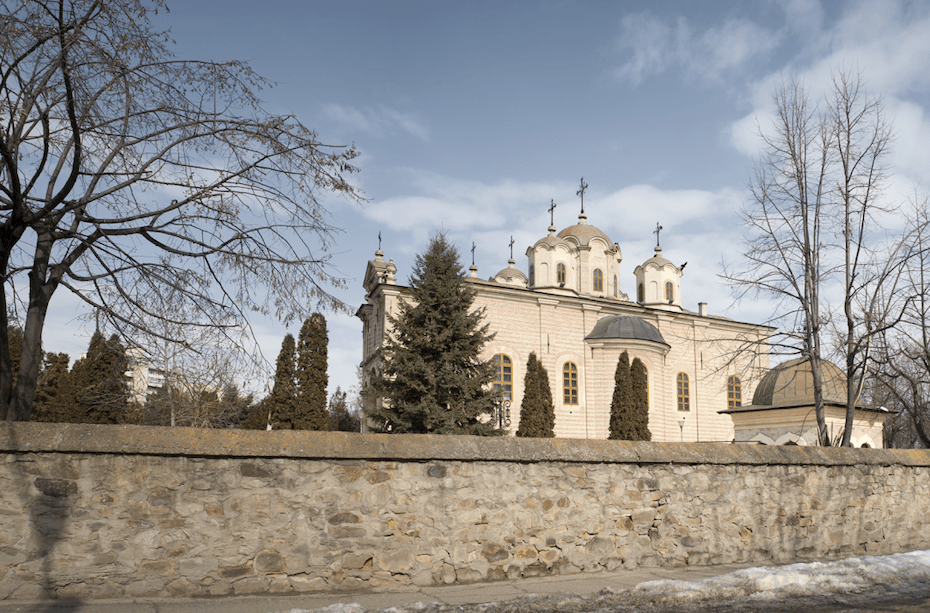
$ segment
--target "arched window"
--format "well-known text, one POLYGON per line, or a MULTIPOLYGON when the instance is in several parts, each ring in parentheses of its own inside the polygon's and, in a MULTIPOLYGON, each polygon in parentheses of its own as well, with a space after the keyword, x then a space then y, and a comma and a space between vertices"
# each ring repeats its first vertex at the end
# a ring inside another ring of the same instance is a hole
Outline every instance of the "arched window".
POLYGON ((578 405, 578 373, 577 366, 572 362, 566 362, 563 367, 563 404, 570 405, 578 405))
POLYGON ((645 302, 645 291, 644 284, 640 283, 637 288, 637 300, 640 304, 645 302))
POLYGON ((671 302, 674 300, 674 287, 672 282, 667 281, 665 285, 665 293, 666 301, 671 302))
POLYGON ((613 294, 616 299, 618 296, 618 280, 617 275, 614 275, 613 280, 613 294))
POLYGON ((564 263, 557 263, 557 277, 556 282, 560 285, 564 285, 566 282, 566 268, 564 263))
POLYGON ((603 292, 603 272, 599 269, 595 269, 593 273, 593 291, 599 292, 603 292))
POLYGON ((730 376, 727 380, 727 408, 730 409, 741 407, 741 380, 736 376, 730 376))
POLYGON ((535 285, 534 272, 534 266, 531 265, 529 268, 529 283, 530 287, 535 285))
POLYGON ((496 354, 491 361, 494 366, 493 390, 500 391, 504 400, 512 400, 513 367, 511 358, 504 354, 496 354))
POLYGON ((686 412, 690 411, 689 382, 688 375, 682 372, 677 374, 677 405, 678 411, 686 412))

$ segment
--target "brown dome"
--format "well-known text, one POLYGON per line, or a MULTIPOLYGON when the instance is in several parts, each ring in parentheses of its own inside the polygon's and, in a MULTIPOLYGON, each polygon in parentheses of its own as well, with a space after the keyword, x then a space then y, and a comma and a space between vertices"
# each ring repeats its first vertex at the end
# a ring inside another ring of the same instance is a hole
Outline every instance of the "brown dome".
MULTIPOLYGON (((758 406, 780 406, 812 404, 814 400, 813 378, 808 358, 799 358, 775 366, 761 379, 754 393, 752 404, 758 406)), ((846 404, 846 376, 837 366, 825 360, 821 360, 822 395, 825 403, 833 403, 846 404)))

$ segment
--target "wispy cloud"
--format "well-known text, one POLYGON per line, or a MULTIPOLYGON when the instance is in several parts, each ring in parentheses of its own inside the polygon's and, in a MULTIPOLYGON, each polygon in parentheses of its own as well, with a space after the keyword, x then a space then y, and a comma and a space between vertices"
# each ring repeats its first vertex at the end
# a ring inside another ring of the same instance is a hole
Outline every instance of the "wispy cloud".
POLYGON ((348 128, 357 133, 369 133, 379 135, 390 135, 399 131, 408 133, 422 140, 429 140, 429 132, 426 126, 413 114, 382 107, 360 109, 350 106, 329 103, 322 107, 322 119, 336 123, 348 128))
MULTIPOLYGON (((783 66, 750 83, 747 88, 748 99, 754 110, 730 125, 730 141, 737 150, 749 156, 758 155, 761 145, 756 131, 770 128, 773 109, 772 96, 780 82, 796 77, 809 91, 812 103, 820 101, 831 88, 834 75, 839 71, 851 71, 860 75, 863 83, 871 94, 883 98, 888 119, 894 123, 896 137, 889 159, 904 189, 912 182, 926 181, 930 167, 930 160, 923 153, 930 130, 928 111, 923 104, 930 85, 930 71, 925 70, 930 61, 930 5, 900 0, 888 0, 881 2, 861 2, 853 4, 833 23, 823 25, 818 46, 801 49, 783 66)), ((818 13, 797 1, 797 22, 802 22, 804 14, 818 13)))
POLYGON ((672 23, 663 21, 648 13, 629 14, 622 21, 618 47, 632 56, 615 72, 618 77, 637 85, 650 74, 657 74, 676 67, 684 70, 695 77, 719 79, 728 73, 740 68, 756 56, 767 54, 779 44, 781 35, 746 19, 729 18, 720 26, 697 31, 681 16, 672 23))

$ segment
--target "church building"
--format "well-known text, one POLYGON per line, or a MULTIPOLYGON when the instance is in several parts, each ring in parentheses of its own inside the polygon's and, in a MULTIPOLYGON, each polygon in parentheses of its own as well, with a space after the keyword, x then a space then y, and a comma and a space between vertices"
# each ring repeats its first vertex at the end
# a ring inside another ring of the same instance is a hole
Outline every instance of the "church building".
MULTIPOLYGON (((485 307, 485 320, 496 337, 485 346, 483 359, 493 360, 497 370, 495 384, 505 402, 499 423, 511 434, 517 432, 527 359, 534 351, 548 372, 555 408, 555 433, 557 437, 607 439, 615 373, 620 354, 626 350, 631 361, 638 356, 647 369, 650 429, 653 441, 734 441, 732 415, 720 411, 737 408, 752 397, 754 385, 770 367, 766 340, 774 329, 708 314, 705 303, 697 303, 697 311, 688 310, 681 286, 684 265, 677 266, 663 256, 658 230, 654 254, 635 268, 633 299, 621 288, 629 281, 620 278, 621 248, 602 231, 589 223, 582 211, 576 224, 559 231, 551 224, 547 234, 526 249, 526 272, 517 268, 515 259, 488 280, 480 279, 473 264, 467 278, 477 292, 474 308, 485 307)), ((389 316, 398 316, 398 301, 408 296, 408 289, 396 282, 397 269, 379 248, 368 265, 364 280, 366 301, 356 314, 364 321, 362 370, 366 380, 381 367, 383 341, 390 332, 389 316)), ((366 398, 367 403, 382 402, 375 398, 366 398)))

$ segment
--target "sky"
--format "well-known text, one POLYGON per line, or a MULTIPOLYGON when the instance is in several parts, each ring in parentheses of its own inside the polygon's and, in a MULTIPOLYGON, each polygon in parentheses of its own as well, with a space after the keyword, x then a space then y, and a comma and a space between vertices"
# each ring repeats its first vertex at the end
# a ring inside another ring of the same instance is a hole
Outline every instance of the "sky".
MULTIPOLYGON (((443 231, 458 246, 464 267, 470 265, 472 243, 479 277, 488 278, 507 266, 511 238, 517 267, 527 272, 526 249, 548 233, 550 201, 557 203, 553 221, 559 230, 576 223, 581 204, 575 193, 583 176, 587 219, 622 247, 621 290, 635 296, 633 269, 654 254, 656 223, 661 224, 663 255, 676 263, 689 262, 682 281, 683 307, 696 311, 698 302, 708 302, 709 313, 761 324, 773 315, 767 301, 736 303, 719 277, 723 264, 738 261, 744 231, 738 213, 748 201, 747 183, 759 152, 758 128, 767 129, 776 85, 796 76, 819 101, 837 70, 855 70, 873 95, 880 96, 897 135, 887 163, 892 172, 883 194, 892 203, 926 187, 930 169, 930 1, 819 2, 815 0, 703 2, 674 1, 382 2, 342 0, 338 2, 169 0, 170 13, 157 15, 156 26, 170 27, 178 59, 243 60, 276 85, 260 93, 269 113, 294 115, 329 145, 355 145, 361 153, 352 180, 368 200, 361 204, 334 197, 322 198, 337 232, 331 254, 332 273, 347 280, 347 288, 333 293, 350 307, 346 313, 328 313, 330 390, 357 385, 356 368, 361 359, 361 321, 352 314, 364 302, 363 275, 378 245, 398 268, 398 283, 407 284, 416 253, 424 251, 431 236, 443 231)), ((46 329, 43 348, 76 356, 87 349, 92 323, 75 324, 76 302, 58 295, 46 329)), ((288 329, 274 320, 252 321, 266 358, 273 363, 285 334, 299 332, 299 322, 288 329)))
MULTIPOLYGON (((749 568, 698 581, 657 580, 641 583, 627 591, 617 591, 617 601, 603 602, 609 588, 597 595, 577 597, 577 602, 569 603, 564 599, 556 603, 544 596, 522 598, 514 606, 503 603, 454 608, 460 611, 472 609, 488 613, 513 610, 546 612, 554 610, 597 611, 619 611, 640 604, 650 611, 672 610, 677 611, 823 611, 918 611, 917 603, 927 604, 927 583, 930 579, 930 550, 899 554, 855 557, 832 562, 819 562, 749 568)), ((291 609, 280 613, 364 613, 365 608, 355 603, 331 605, 323 609, 291 609)), ((422 602, 411 605, 381 609, 392 613, 419 613, 426 607, 422 602)))

